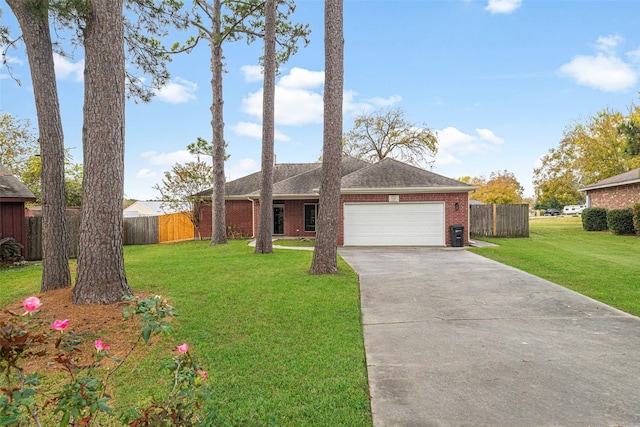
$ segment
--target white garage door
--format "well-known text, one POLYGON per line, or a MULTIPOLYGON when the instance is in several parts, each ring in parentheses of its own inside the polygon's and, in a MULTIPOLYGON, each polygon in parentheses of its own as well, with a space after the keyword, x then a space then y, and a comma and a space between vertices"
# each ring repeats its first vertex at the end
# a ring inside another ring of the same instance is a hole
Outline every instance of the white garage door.
POLYGON ((344 203, 344 246, 445 246, 444 203, 344 203))

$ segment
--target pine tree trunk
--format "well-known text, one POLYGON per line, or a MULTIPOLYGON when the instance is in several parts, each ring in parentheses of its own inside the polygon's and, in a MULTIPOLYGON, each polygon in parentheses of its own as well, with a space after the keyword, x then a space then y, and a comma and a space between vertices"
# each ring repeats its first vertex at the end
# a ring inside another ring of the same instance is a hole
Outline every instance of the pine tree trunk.
POLYGON ((325 0, 325 73, 323 159, 316 243, 310 274, 328 274, 337 272, 337 237, 339 222, 341 168, 343 83, 344 78, 343 65, 344 61, 343 54, 344 50, 343 27, 343 0, 325 0))
POLYGON ((54 67, 52 46, 46 4, 40 5, 40 11, 28 0, 7 0, 8 4, 14 13, 21 27, 29 61, 37 114, 42 171, 41 179, 43 224, 42 247, 42 257, 43 265, 41 291, 44 292, 71 286, 71 279, 68 261, 68 238, 65 214, 64 159, 64 141, 54 67))
POLYGON ((272 238, 273 222, 273 188, 274 158, 274 120, 276 53, 276 15, 277 5, 275 0, 267 0, 265 7, 264 64, 263 97, 262 150, 262 163, 261 180, 259 226, 255 249, 255 254, 268 254, 273 252, 272 238))
POLYGON ((123 21, 123 0, 87 0, 88 12, 84 35, 85 57, 85 86, 83 140, 84 167, 82 211, 76 284, 72 298, 75 304, 108 304, 120 301, 124 295, 131 295, 131 290, 125 278, 123 252, 122 204, 124 192, 125 67, 123 21))
POLYGON ((223 80, 222 76, 223 72, 222 40, 217 39, 221 33, 221 0, 214 0, 214 15, 212 21, 212 37, 210 41, 211 51, 212 86, 213 102, 211 107, 213 139, 213 182, 212 205, 212 228, 211 245, 223 244, 227 243, 225 216, 225 184, 224 161, 225 150, 223 106, 223 80))

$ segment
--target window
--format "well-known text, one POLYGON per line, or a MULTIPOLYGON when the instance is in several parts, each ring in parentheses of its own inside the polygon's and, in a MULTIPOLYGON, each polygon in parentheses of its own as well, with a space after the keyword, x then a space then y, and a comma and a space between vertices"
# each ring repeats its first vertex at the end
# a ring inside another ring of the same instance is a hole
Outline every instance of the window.
POLYGON ((316 220, 318 209, 318 204, 304 204, 304 232, 316 232, 316 220))

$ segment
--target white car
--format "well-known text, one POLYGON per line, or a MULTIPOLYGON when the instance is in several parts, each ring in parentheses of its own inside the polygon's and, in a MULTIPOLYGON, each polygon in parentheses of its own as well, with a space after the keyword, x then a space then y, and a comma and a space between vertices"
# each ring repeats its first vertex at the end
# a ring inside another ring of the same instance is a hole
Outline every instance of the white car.
POLYGON ((581 214, 585 207, 584 205, 568 205, 563 208, 562 214, 565 215, 574 215, 581 214))

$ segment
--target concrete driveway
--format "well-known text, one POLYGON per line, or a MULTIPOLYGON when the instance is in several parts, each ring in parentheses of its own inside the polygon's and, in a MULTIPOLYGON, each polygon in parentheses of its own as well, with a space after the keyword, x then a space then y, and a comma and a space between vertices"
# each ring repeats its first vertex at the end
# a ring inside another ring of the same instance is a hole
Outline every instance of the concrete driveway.
POLYGON ((374 426, 397 426, 640 426, 640 319, 518 270, 458 248, 340 248, 339 253, 360 276, 364 334, 374 426))

